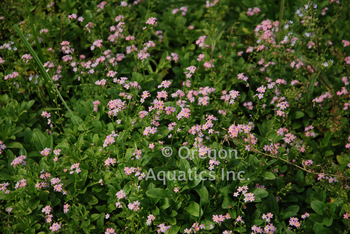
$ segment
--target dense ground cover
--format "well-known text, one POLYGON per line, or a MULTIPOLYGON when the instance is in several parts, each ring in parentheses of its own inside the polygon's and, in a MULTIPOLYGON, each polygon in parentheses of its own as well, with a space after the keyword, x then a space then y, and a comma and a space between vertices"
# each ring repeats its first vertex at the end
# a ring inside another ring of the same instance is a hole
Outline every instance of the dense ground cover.
POLYGON ((350 209, 348 181, 350 177, 349 85, 350 7, 348 1, 274 1, 270 0, 158 1, 153 0, 119 1, 70 0, 53 2, 44 0, 8 1, 1 3, 0 17, 0 233, 241 233, 348 233, 350 209))

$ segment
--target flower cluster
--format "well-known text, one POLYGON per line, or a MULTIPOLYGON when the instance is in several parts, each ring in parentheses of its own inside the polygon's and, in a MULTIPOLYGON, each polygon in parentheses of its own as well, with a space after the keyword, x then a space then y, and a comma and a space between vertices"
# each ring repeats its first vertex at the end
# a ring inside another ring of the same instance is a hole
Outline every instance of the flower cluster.
POLYGON ((108 156, 107 160, 105 160, 104 166, 108 166, 107 167, 111 165, 113 165, 117 162, 115 158, 109 158, 108 156))
POLYGON ((23 161, 27 158, 26 157, 25 155, 20 155, 22 156, 16 157, 11 163, 11 167, 12 165, 15 169, 16 167, 16 166, 20 164, 25 165, 26 165, 26 161, 23 161))
MULTIPOLYGON (((94 85, 105 86, 107 82, 106 79, 101 79, 103 80, 98 80, 94 83, 96 84, 94 85)), ((92 74, 94 73, 94 69, 92 69, 87 73, 92 74)))
POLYGON ((200 36, 198 40, 196 41, 196 45, 200 45, 198 46, 202 48, 203 46, 204 48, 204 44, 207 36, 203 35, 205 36, 200 36))
POLYGON ((102 2, 96 6, 98 8, 97 11, 98 12, 104 9, 104 7, 108 4, 106 3, 108 2, 104 1, 102 2))
POLYGON ((178 9, 176 8, 172 10, 172 14, 176 14, 177 12, 182 11, 182 15, 185 16, 187 11, 188 11, 188 7, 181 7, 178 9))
POLYGON ((27 63, 30 62, 28 61, 34 58, 29 54, 25 54, 22 56, 22 60, 27 63))
POLYGON ((246 13, 247 15, 252 16, 255 14, 257 14, 262 10, 258 9, 260 8, 254 7, 254 9, 250 8, 248 8, 248 11, 246 13))
POLYGON ((61 224, 59 223, 53 223, 51 227, 49 229, 53 232, 59 231, 61 228, 61 224))
POLYGON ((47 124, 50 126, 51 129, 53 126, 53 125, 50 118, 51 116, 51 114, 49 112, 45 111, 43 111, 41 115, 42 117, 46 117, 48 120, 47 124))
POLYGON ((98 110, 98 105, 100 105, 100 102, 101 101, 97 100, 93 102, 94 108, 93 106, 93 111, 97 112, 98 110))
POLYGON ((234 223, 235 225, 239 222, 241 222, 242 224, 246 223, 244 222, 241 216, 238 216, 234 223))
POLYGON ((151 225, 152 221, 156 220, 155 219, 155 216, 153 214, 149 214, 151 215, 148 215, 146 225, 151 225))
POLYGON ((264 219, 267 223, 271 223, 270 222, 273 217, 273 214, 271 213, 267 213, 266 215, 264 214, 262 215, 262 219, 264 219))
POLYGON ((149 18, 146 22, 146 24, 153 25, 157 26, 157 19, 153 17, 149 18))
POLYGON ((120 136, 113 131, 112 134, 106 136, 106 138, 103 145, 104 148, 108 146, 108 145, 112 145, 115 141, 115 137, 116 137, 120 136))
POLYGON ((213 219, 212 217, 213 222, 220 224, 224 222, 226 220, 231 219, 231 217, 229 213, 225 214, 227 215, 213 215, 213 219))
POLYGON ((64 207, 64 212, 65 214, 68 213, 69 209, 69 205, 70 206, 67 202, 63 207, 64 207))
POLYGON ((18 77, 19 75, 19 73, 15 71, 14 72, 5 76, 4 75, 4 80, 12 79, 18 77))
POLYGON ((107 228, 105 232, 105 234, 116 234, 115 229, 111 228, 107 228))
POLYGON ((300 223, 298 218, 291 217, 289 221, 289 225, 292 226, 293 226, 297 228, 299 228, 301 224, 300 223))
POLYGON ((128 209, 132 210, 136 212, 140 209, 139 206, 141 203, 138 201, 134 201, 133 203, 129 203, 128 205, 128 209))
POLYGON ((191 78, 192 74, 194 74, 195 70, 196 72, 196 67, 195 66, 191 66, 186 68, 187 71, 183 73, 186 74, 186 78, 191 78))
POLYGON ((301 216, 302 218, 303 219, 307 219, 305 218, 310 217, 310 214, 306 212, 306 213, 301 216))
POLYGON ((264 151, 268 151, 269 152, 273 155, 277 155, 278 154, 278 150, 280 146, 280 143, 272 143, 269 145, 264 145, 264 151))
POLYGON ((126 167, 125 166, 124 171, 126 175, 132 175, 130 174, 135 173, 135 176, 138 176, 138 179, 141 180, 146 177, 146 173, 142 172, 141 174, 141 169, 140 167, 134 168, 136 167, 126 167))
POLYGON ((200 224, 196 222, 197 223, 194 223, 190 229, 187 229, 187 227, 184 231, 184 233, 189 233, 187 234, 194 232, 192 233, 196 233, 198 232, 202 229, 205 229, 205 225, 203 224, 198 225, 200 224))
POLYGON ((4 141, 0 141, 0 155, 1 155, 3 151, 6 147, 6 145, 2 142, 4 141))
POLYGON ((109 116, 113 116, 116 117, 119 111, 126 109, 126 102, 119 99, 117 99, 109 101, 108 106, 110 110, 108 113, 109 116))
POLYGON ((44 156, 48 156, 50 153, 52 149, 50 148, 46 148, 42 151, 40 151, 40 154, 44 156))
POLYGON ((77 163, 73 164, 70 168, 70 174, 73 174, 74 172, 78 174, 81 172, 80 166, 79 168, 80 163, 77 163))
POLYGON ((7 189, 7 185, 8 186, 11 184, 9 182, 5 182, 7 183, 0 184, 0 191, 5 191, 5 194, 9 194, 10 192, 11 191, 7 189))
POLYGON ((171 227, 171 225, 167 226, 166 227, 165 223, 163 223, 156 226, 160 228, 157 230, 157 233, 166 233, 168 229, 169 230, 171 227))
POLYGON ((177 118, 179 121, 182 117, 189 118, 191 114, 191 112, 189 108, 182 108, 182 109, 178 115, 177 114, 177 118))
POLYGON ((131 155, 136 155, 136 159, 141 159, 142 150, 139 150, 135 149, 135 152, 131 155))
POLYGON ((157 128, 155 127, 148 126, 148 128, 147 126, 143 132, 143 135, 148 136, 151 134, 153 134, 157 133, 157 128))
POLYGON ((222 93, 221 100, 225 100, 223 101, 227 102, 232 105, 235 103, 235 99, 239 96, 239 91, 233 90, 229 91, 229 93, 228 95, 226 90, 223 90, 222 93))

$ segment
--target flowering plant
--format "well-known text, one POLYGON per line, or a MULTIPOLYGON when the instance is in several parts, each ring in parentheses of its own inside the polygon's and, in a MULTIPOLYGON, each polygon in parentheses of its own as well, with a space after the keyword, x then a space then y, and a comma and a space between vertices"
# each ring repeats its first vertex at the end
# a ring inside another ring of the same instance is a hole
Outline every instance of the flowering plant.
POLYGON ((218 0, 202 2, 134 1, 80 1, 70 0, 60 3, 40 1, 33 6, 26 0, 23 8, 13 2, 1 3, 0 59, 0 224, 1 233, 225 233, 345 233, 349 231, 350 204, 348 199, 350 171, 349 90, 349 36, 348 25, 350 5, 334 0, 317 2, 281 1, 281 6, 275 6, 275 1, 240 1, 218 0))

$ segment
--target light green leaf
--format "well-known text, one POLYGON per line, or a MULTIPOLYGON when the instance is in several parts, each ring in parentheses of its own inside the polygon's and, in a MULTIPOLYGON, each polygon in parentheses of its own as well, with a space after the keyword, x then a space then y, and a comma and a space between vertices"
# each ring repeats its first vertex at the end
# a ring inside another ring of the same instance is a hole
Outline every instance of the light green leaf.
POLYGON ((276 178, 275 175, 271 172, 266 172, 262 174, 263 178, 266 180, 274 180, 276 178))
POLYGON ((163 199, 168 197, 167 191, 163 189, 159 188, 152 188, 154 189, 147 190, 146 193, 147 196, 153 198, 158 198, 163 199))
MULTIPOLYGON (((186 207, 186 211, 192 215, 198 217, 199 217, 199 204, 193 201, 192 201, 188 207, 186 207)), ((203 210, 201 208, 201 214, 203 214, 203 210)))

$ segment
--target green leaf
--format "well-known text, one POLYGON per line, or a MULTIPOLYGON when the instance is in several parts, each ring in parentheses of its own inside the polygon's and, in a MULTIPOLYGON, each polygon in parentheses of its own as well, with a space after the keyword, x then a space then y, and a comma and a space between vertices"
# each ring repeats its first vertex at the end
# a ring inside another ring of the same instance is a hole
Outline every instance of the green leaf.
POLYGON ((168 232, 170 233, 168 234, 175 234, 179 233, 179 231, 181 227, 182 226, 175 225, 173 226, 172 226, 168 232))
POLYGON ((300 111, 295 111, 291 113, 290 116, 292 119, 299 119, 305 116, 304 112, 300 111))
POLYGON ((231 20, 233 21, 229 21, 218 29, 214 37, 214 41, 216 41, 220 39, 222 35, 222 34, 226 28, 227 28, 234 25, 237 21, 235 20, 231 20))
POLYGON ((327 147, 332 134, 331 132, 327 132, 325 135, 325 136, 321 141, 322 144, 321 149, 323 149, 327 147))
POLYGON ((298 171, 296 175, 296 179, 299 184, 305 183, 304 182, 304 176, 303 171, 299 170, 298 171))
POLYGON ((163 199, 168 197, 167 191, 163 189, 159 188, 152 188, 154 189, 147 190, 146 193, 147 196, 153 198, 158 198, 163 199))
POLYGON ((333 222, 333 218, 331 217, 324 217, 323 220, 322 224, 328 227, 330 227, 331 226, 333 222))
POLYGON ((269 194, 267 191, 261 188, 256 188, 252 190, 252 192, 254 195, 255 196, 262 198, 266 198, 269 194))
POLYGON ((344 165, 348 163, 347 162, 343 156, 339 156, 339 155, 336 157, 338 162, 340 165, 344 165))
POLYGON ((286 229, 285 234, 297 234, 291 230, 286 229))
POLYGON ((139 7, 139 11, 141 15, 141 19, 144 19, 147 13, 147 10, 143 5, 139 4, 138 3, 139 7))
POLYGON ((229 196, 225 196, 223 201, 222 204, 222 208, 225 209, 229 209, 230 206, 234 207, 232 206, 234 206, 236 202, 232 201, 229 196))
POLYGON ((266 172, 262 174, 263 178, 266 180, 274 180, 276 178, 275 175, 271 172, 266 172))
POLYGON ((314 232, 318 234, 327 234, 327 231, 326 230, 321 223, 317 222, 315 222, 313 228, 314 232))
POLYGON ((5 147, 10 148, 24 148, 22 144, 18 142, 12 142, 5 145, 7 146, 5 147))
POLYGON ((53 138, 51 134, 46 140, 44 146, 46 148, 54 149, 53 148, 53 138))
POLYGON ((146 166, 149 162, 154 156, 154 154, 146 154, 146 155, 142 157, 142 161, 141 164, 142 166, 146 166))
POLYGON ((2 172, 0 172, 0 180, 12 180, 12 176, 9 175, 9 174, 2 172))
POLYGON ((36 209, 36 207, 40 204, 40 200, 36 198, 33 198, 29 200, 28 203, 28 204, 31 210, 32 208, 32 210, 36 209))
POLYGON ((93 142, 96 146, 98 143, 99 139, 99 135, 98 134, 94 134, 93 138, 93 142))
POLYGON ((326 204, 323 202, 321 201, 315 200, 311 202, 311 207, 317 214, 322 215, 324 214, 324 210, 328 209, 327 208, 326 204))
POLYGON ((105 215, 106 214, 102 213, 101 214, 97 221, 97 229, 101 229, 100 230, 103 228, 104 224, 105 215))
POLYGON ((297 216, 297 213, 293 212, 284 212, 282 216, 282 219, 287 219, 291 217, 297 216))
POLYGON ((2 106, 4 106, 8 103, 10 99, 8 95, 7 94, 3 94, 5 95, 0 96, 0 102, 2 106))
POLYGON ((100 214, 92 214, 91 217, 91 221, 93 222, 97 220, 100 216, 100 214))
MULTIPOLYGON (((196 217, 199 217, 199 204, 193 201, 192 200, 190 204, 187 208, 186 206, 186 211, 190 214, 196 217)), ((201 208, 201 214, 203 214, 203 210, 201 208)))
POLYGON ((194 190, 199 194, 197 195, 199 195, 202 202, 202 204, 206 204, 209 203, 209 193, 206 187, 203 187, 203 193, 202 195, 202 190, 201 188, 197 189, 194 190))
POLYGON ((310 84, 308 86, 307 95, 308 93, 308 98, 309 100, 312 96, 315 86, 316 80, 317 80, 316 73, 314 73, 311 75, 310 84))
POLYGON ((41 132, 34 132, 32 136, 34 143, 35 147, 40 151, 44 150, 45 146, 46 138, 41 132))
POLYGON ((270 194, 268 198, 268 203, 273 214, 277 215, 279 212, 279 207, 275 196, 271 193, 270 194))
POLYGON ((98 203, 98 199, 94 196, 93 195, 88 203, 90 205, 96 205, 98 203))
POLYGON ((284 212, 291 212, 298 213, 298 212, 300 208, 298 205, 293 205, 289 206, 288 208, 286 208, 284 212))

